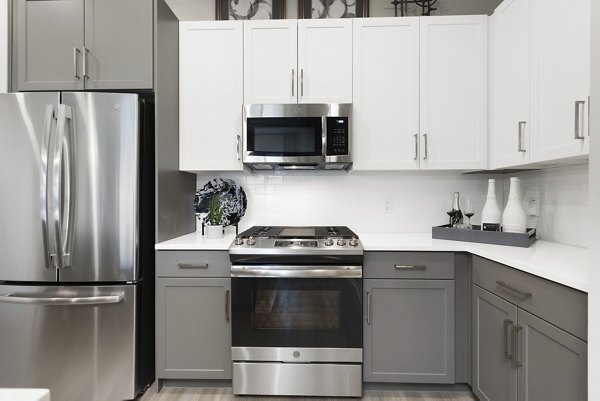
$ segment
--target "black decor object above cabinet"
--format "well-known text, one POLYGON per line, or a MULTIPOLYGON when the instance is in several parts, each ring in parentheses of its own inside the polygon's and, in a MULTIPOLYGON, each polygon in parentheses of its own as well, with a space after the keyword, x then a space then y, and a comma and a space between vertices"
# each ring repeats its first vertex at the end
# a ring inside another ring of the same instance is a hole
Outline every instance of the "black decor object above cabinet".
POLYGON ((12 79, 13 91, 65 90, 98 90, 153 89, 153 54, 154 0, 16 0, 13 5, 12 19, 13 23, 12 46, 12 79))

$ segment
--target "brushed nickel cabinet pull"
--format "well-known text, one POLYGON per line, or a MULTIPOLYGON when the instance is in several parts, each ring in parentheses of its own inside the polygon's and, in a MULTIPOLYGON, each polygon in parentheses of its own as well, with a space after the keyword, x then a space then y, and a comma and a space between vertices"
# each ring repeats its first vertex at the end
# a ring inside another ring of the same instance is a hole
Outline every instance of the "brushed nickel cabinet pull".
POLYGON ((301 96, 304 96, 304 78, 303 67, 301 70, 301 96))
POLYGON ((519 353, 521 352, 522 348, 523 347, 519 347, 519 334, 522 330, 522 326, 516 324, 513 328, 513 345, 514 361, 515 365, 517 368, 524 365, 524 363, 519 357, 519 353))
POLYGON ((517 294, 523 298, 527 298, 532 297, 533 294, 530 292, 523 291, 512 286, 503 281, 496 281, 497 284, 517 294))
POLYGON ((399 265, 395 264, 394 267, 398 270, 426 270, 426 266, 424 265, 399 265))
POLYGON ((226 290, 225 297, 225 307, 226 321, 229 322, 230 320, 230 311, 229 313, 230 306, 229 308, 230 302, 230 290, 226 290))
POLYGON ((424 155, 423 159, 426 160, 428 157, 428 135, 426 132, 424 135, 423 133, 424 141, 424 147, 425 147, 424 151, 424 155))
POLYGON ((81 79, 81 76, 79 75, 78 56, 79 52, 80 54, 80 50, 76 47, 73 48, 74 52, 73 54, 74 70, 74 77, 78 79, 81 79))
POLYGON ((371 292, 369 291, 367 291, 367 324, 371 324, 371 292))
POLYGON ((582 134, 583 128, 583 114, 581 111, 581 107, 585 105, 585 101, 575 101, 575 122, 574 139, 579 140, 585 138, 582 134))
POLYGON ((510 353, 509 354, 509 350, 508 337, 509 337, 508 333, 508 329, 511 324, 512 326, 514 321, 506 319, 508 320, 504 320, 503 336, 504 348, 504 355, 506 359, 512 359, 514 354, 510 353))
POLYGON ((414 160, 417 160, 418 158, 418 147, 419 141, 418 134, 414 134, 415 145, 414 150, 414 160))
POLYGON ((237 135, 236 138, 236 149, 237 159, 238 161, 241 160, 240 157, 240 135, 237 135))
POLYGON ((296 96, 295 95, 295 87, 294 89, 295 83, 294 85, 295 77, 295 72, 293 68, 292 70, 291 79, 291 83, 292 97, 296 96))
POLYGON ((518 124, 518 152, 526 152, 526 150, 523 146, 523 136, 524 130, 526 123, 526 121, 519 121, 518 124))
POLYGON ((178 263, 177 266, 182 269, 207 269, 208 267, 208 263, 200 264, 192 264, 182 263, 178 263))

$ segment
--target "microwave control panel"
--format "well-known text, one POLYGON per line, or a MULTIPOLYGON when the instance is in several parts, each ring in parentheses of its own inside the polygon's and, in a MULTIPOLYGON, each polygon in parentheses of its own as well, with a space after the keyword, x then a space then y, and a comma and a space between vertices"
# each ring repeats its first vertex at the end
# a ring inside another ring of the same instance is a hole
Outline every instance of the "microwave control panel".
POLYGON ((349 143, 348 124, 348 117, 327 117, 327 156, 347 155, 349 152, 349 148, 348 141, 349 143))

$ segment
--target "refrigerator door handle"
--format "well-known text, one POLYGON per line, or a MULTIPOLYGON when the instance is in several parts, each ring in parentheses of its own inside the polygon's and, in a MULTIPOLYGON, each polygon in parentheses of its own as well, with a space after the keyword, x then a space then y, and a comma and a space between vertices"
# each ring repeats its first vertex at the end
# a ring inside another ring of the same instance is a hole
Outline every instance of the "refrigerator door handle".
POLYGON ((55 259, 54 264, 56 268, 70 267, 70 258, 72 239, 72 228, 74 216, 75 187, 75 180, 73 164, 74 160, 73 109, 61 103, 58 107, 57 129, 52 170, 52 207, 54 222, 55 259), (69 133, 67 136, 67 118, 69 122, 69 133))
POLYGON ((90 305, 113 304, 120 303, 124 298, 124 294, 100 296, 82 297, 50 297, 46 298, 40 297, 26 297, 18 296, 13 293, 8 294, 0 294, 0 303, 26 304, 37 305, 90 305))
POLYGON ((53 250, 50 243, 50 233, 49 229, 53 221, 49 221, 52 217, 52 213, 49 201, 52 195, 51 190, 51 145, 53 137, 53 131, 54 121, 56 118, 53 105, 46 106, 44 131, 42 141, 42 148, 41 159, 42 165, 41 174, 42 182, 40 194, 41 198, 41 211, 42 233, 44 252, 44 264, 46 269, 52 268, 52 258, 53 250))

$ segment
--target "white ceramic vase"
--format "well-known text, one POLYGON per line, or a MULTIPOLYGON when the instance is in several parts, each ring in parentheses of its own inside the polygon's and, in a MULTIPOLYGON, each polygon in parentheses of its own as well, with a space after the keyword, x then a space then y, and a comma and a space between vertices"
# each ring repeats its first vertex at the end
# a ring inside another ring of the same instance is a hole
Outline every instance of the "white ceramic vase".
POLYGON ((223 238, 224 236, 223 229, 223 225, 209 225, 204 227, 207 239, 214 239, 223 238))
POLYGON ((520 180, 516 177, 510 177, 510 190, 507 204, 502 217, 502 227, 504 232, 521 233, 526 232, 526 225, 527 217, 521 202, 520 189, 520 180))
POLYGON ((481 228, 482 230, 491 231, 500 231, 501 213, 497 202, 495 188, 495 179, 488 179, 488 190, 486 202, 482 211, 481 218, 482 223, 481 228))

